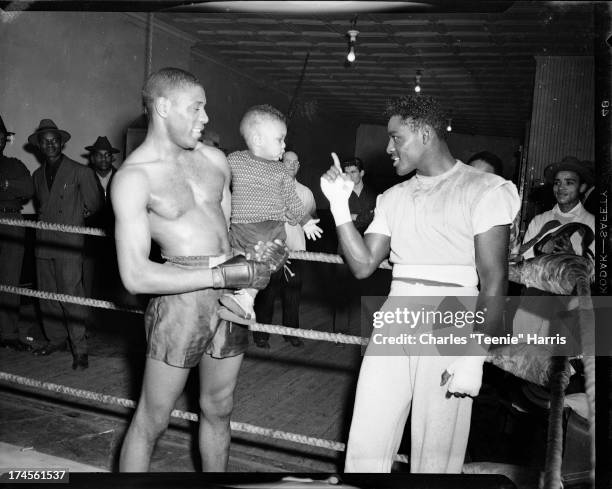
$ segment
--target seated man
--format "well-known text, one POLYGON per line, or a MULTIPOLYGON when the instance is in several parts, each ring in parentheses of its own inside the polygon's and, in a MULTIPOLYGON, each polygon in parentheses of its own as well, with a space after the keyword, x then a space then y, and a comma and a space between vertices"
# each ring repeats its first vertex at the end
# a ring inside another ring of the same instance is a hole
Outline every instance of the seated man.
MULTIPOLYGON (((581 195, 586 189, 592 177, 587 167, 581 164, 576 158, 566 157, 561 162, 550 165, 545 169, 545 177, 552 182, 553 192, 557 203, 552 209, 534 217, 528 227, 519 250, 518 261, 527 260, 543 254, 573 254, 594 260, 594 235, 595 217, 585 210, 580 200, 581 195)), ((563 301, 547 300, 540 297, 522 297, 513 321, 514 334, 537 334, 547 337, 551 332, 551 323, 567 306, 563 301)), ((527 287, 523 292, 522 296, 549 296, 553 294, 526 283, 527 287)))
POLYGON ((582 256, 594 257, 594 234, 595 220, 593 215, 586 210, 581 202, 581 195, 586 191, 592 180, 592 176, 588 168, 582 164, 575 157, 565 157, 561 162, 550 165, 545 169, 545 178, 552 183, 553 194, 557 203, 552 209, 535 216, 529 224, 519 251, 522 259, 528 259, 543 253, 561 252, 572 253, 582 256), (551 238, 557 236, 555 249, 545 247, 547 237, 551 238), (580 223, 584 225, 584 229, 575 226, 569 227, 564 226, 571 223, 580 223))

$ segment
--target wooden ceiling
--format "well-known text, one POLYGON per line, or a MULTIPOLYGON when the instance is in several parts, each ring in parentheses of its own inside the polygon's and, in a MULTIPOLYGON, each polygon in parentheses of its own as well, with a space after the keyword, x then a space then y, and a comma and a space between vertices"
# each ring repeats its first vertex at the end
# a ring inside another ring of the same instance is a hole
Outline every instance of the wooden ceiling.
POLYGON ((453 129, 458 132, 523 138, 526 121, 530 119, 536 56, 585 56, 593 53, 593 6, 587 3, 537 2, 515 2, 510 8, 498 13, 403 13, 385 14, 363 13, 357 15, 356 61, 352 65, 346 62, 348 47, 347 31, 354 17, 348 14, 310 15, 223 13, 167 13, 156 15, 162 20, 198 39, 197 49, 288 94, 293 94, 308 54, 301 99, 306 108, 333 113, 366 123, 387 123, 381 116, 386 98, 413 92, 417 69, 421 71, 421 93, 437 96, 451 111, 453 129))
MULTIPOLYGON (((536 56, 588 56, 593 54, 593 4, 589 2, 549 2, 527 1, 494 3, 497 8, 474 8, 474 2, 469 3, 471 12, 457 11, 444 1, 434 12, 421 9, 396 13, 358 12, 355 27, 359 32, 356 42, 356 62, 347 64, 348 40, 347 33, 355 18, 354 13, 309 12, 292 14, 288 13, 205 12, 193 5, 168 9, 170 2, 159 1, 158 6, 167 9, 155 14, 156 20, 166 23, 196 39, 195 49, 290 96, 294 94, 307 54, 308 58, 299 106, 306 113, 316 111, 344 116, 363 123, 386 123, 382 115, 385 99, 413 91, 416 72, 420 69, 422 93, 436 96, 449 108, 454 130, 462 133, 522 137, 531 114, 536 56)), ((146 10, 157 3, 148 1, 146 10)))

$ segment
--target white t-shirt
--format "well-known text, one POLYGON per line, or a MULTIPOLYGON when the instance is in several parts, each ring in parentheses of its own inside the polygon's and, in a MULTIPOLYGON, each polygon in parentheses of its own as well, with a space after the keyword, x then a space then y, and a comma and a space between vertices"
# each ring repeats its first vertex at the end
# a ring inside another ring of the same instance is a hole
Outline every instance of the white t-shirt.
POLYGON ((498 176, 475 169, 457 160, 456 164, 448 171, 440 175, 429 177, 418 175, 389 189, 378 197, 373 221, 365 232, 390 236, 390 260, 393 264, 393 276, 414 278, 459 284, 465 287, 475 287, 478 283, 475 260, 474 236, 486 232, 494 226, 511 224, 519 209, 520 201, 516 187, 513 183, 498 176))
MULTIPOLYGON (((306 251, 306 239, 302 227, 298 224, 292 225, 287 222, 285 223, 286 239, 286 245, 290 251, 306 251)), ((295 184, 296 192, 303 205, 306 210, 307 214, 313 215, 316 210, 316 205, 314 197, 309 188, 300 183, 296 179, 295 184)))

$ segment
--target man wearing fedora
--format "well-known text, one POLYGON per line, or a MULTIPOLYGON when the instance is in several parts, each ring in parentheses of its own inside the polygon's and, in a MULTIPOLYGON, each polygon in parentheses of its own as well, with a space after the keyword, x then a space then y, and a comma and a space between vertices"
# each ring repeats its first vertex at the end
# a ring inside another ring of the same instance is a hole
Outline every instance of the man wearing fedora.
MULTIPOLYGON (((51 119, 43 119, 36 130, 28 139, 29 143, 39 149, 42 156, 42 165, 33 174, 35 196, 39 221, 78 226, 84 225, 86 217, 99 211, 103 205, 103 193, 92 169, 78 163, 63 154, 64 145, 70 138, 70 133, 58 128, 51 119)), ((36 261, 38 290, 84 297, 83 278, 83 257, 84 235, 37 229, 36 261)), ((66 348, 68 341, 73 353, 73 369, 88 367, 86 329, 87 307, 65 302, 40 300, 43 329, 48 340, 48 344, 34 351, 34 355, 47 355, 66 348)))
POLYGON ((117 170, 113 165, 115 154, 120 153, 119 149, 113 147, 106 136, 98 136, 94 144, 84 148, 89 152, 88 158, 89 165, 94 171, 104 195, 104 205, 100 210, 87 219, 87 225, 104 229, 107 234, 107 238, 95 236, 86 236, 85 241, 84 281, 85 292, 88 297, 101 298, 113 300, 112 292, 117 288, 115 283, 111 284, 111 280, 118 281, 118 273, 115 254, 115 247, 112 239, 114 223, 114 219, 110 197, 110 187, 112 179, 117 170))
POLYGON ((84 148, 89 151, 89 164, 95 172, 98 179, 104 192, 105 202, 110 202, 108 191, 110 188, 110 182, 116 170, 112 163, 115 161, 115 154, 120 153, 119 149, 113 147, 106 136, 99 136, 93 145, 84 148))
MULTIPOLYGON (((9 219, 22 219, 21 213, 22 205, 32 197, 33 191, 32 179, 27 168, 20 160, 3 155, 8 137, 15 134, 7 130, 3 121, 0 116, 0 218, 9 219)), ((25 227, 0 225, 0 284, 18 286, 21 274, 24 250, 25 227)), ((0 346, 13 348, 18 351, 25 351, 31 347, 20 337, 18 327, 20 296, 15 294, 0 293, 0 346)))

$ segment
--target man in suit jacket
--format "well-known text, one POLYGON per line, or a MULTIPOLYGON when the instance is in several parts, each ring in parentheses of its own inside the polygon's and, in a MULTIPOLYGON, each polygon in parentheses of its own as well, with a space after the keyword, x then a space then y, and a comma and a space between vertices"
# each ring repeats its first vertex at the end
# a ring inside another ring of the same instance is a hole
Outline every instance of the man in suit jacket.
MULTIPOLYGON (((99 211, 103 205, 103 193, 92 169, 78 163, 64 155, 62 151, 70 136, 68 132, 59 129, 51 119, 42 119, 36 131, 27 140, 40 149, 44 163, 33 174, 34 187, 39 221, 83 226, 86 217, 99 211)), ((83 257, 84 235, 44 230, 36 230, 36 262, 38 286, 39 290, 84 297, 83 280, 83 257)), ((87 317, 87 307, 64 302, 40 300, 43 328, 49 343, 33 352, 37 355, 47 355, 65 348, 68 340, 73 354, 73 369, 88 367, 87 345, 85 321, 87 317)))
POLYGON ((89 151, 88 159, 90 166, 94 171, 104 195, 104 204, 100 210, 87 219, 86 225, 104 229, 107 234, 106 238, 95 236, 86 236, 85 241, 84 284, 86 295, 90 297, 113 300, 113 296, 118 280, 118 274, 113 237, 114 218, 110 196, 111 181, 117 170, 113 165, 115 155, 121 151, 113 147, 107 137, 99 136, 93 145, 84 148, 89 151))

